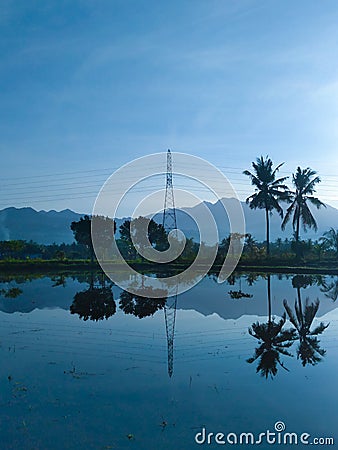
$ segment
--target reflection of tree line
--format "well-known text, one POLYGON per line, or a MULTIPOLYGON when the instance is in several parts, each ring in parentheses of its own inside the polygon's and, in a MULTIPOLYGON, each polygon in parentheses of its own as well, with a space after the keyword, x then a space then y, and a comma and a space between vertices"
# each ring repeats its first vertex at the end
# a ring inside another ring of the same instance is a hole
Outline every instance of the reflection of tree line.
POLYGON ((285 310, 281 319, 277 321, 272 317, 271 288, 270 274, 267 279, 268 321, 264 323, 255 322, 249 329, 249 334, 258 340, 259 345, 255 348, 254 356, 248 359, 247 362, 252 363, 258 361, 256 372, 267 378, 270 374, 271 378, 277 374, 278 366, 288 370, 282 360, 282 356, 292 357, 290 350, 294 343, 298 341, 296 353, 303 366, 308 364, 315 365, 321 361, 326 352, 321 346, 317 336, 323 333, 329 324, 325 324, 322 322, 317 326, 311 329, 314 320, 319 308, 320 302, 318 298, 315 302, 310 302, 308 296, 303 304, 301 296, 301 288, 305 288, 313 283, 313 277, 301 275, 297 275, 292 278, 292 286, 297 289, 297 299, 294 306, 294 311, 285 299, 283 303, 285 310), (285 329, 286 321, 287 317, 291 325, 291 328, 285 329))
MULTIPOLYGON (((336 301, 338 297, 338 276, 330 276, 318 274, 304 275, 276 274, 274 274, 280 282, 284 279, 292 280, 293 287, 296 288, 294 282, 298 280, 302 280, 303 286, 299 286, 305 288, 308 286, 316 286, 320 287, 320 290, 326 297, 336 301)), ((234 286, 237 281, 246 280, 247 285, 251 287, 261 278, 266 276, 261 273, 254 272, 246 273, 239 272, 231 274, 228 278, 227 282, 230 286, 234 286)), ((209 276, 215 280, 217 280, 217 276, 211 272, 209 276)), ((241 284, 240 286, 240 290, 236 292, 241 292, 241 284)), ((245 298, 248 295, 244 295, 245 298)))
MULTIPOLYGON (((76 293, 70 309, 71 314, 78 314, 80 318, 86 321, 89 319, 95 321, 107 319, 115 314, 116 310, 116 303, 113 296, 112 287, 113 283, 109 281, 103 276, 96 276, 91 273, 89 281, 89 288, 85 290, 76 293)), ((163 309, 166 301, 165 291, 163 291, 163 298, 152 298, 149 289, 144 289, 140 288, 139 295, 137 295, 124 291, 120 294, 119 307, 126 314, 132 314, 139 318, 143 318, 149 316, 154 315, 156 311, 163 309)))
POLYGON ((6 298, 10 298, 12 299, 16 298, 22 294, 23 293, 22 289, 21 289, 17 287, 11 287, 13 288, 1 289, 0 290, 0 295, 6 298))
POLYGON ((151 298, 140 295, 135 295, 130 293, 126 291, 123 291, 120 296, 120 300, 119 304, 121 309, 123 310, 125 314, 132 314, 139 318, 146 317, 155 314, 156 311, 163 309, 166 301, 166 297, 160 298, 151 298))
MULTIPOLYGON (((316 326, 313 325, 320 303, 318 299, 312 303, 309 298, 302 300, 301 290, 313 285, 318 285, 325 296, 335 301, 338 295, 338 278, 328 277, 317 275, 312 276, 300 275, 292 276, 292 286, 296 289, 297 297, 294 306, 289 305, 287 301, 283 302, 285 311, 280 319, 276 320, 272 315, 271 286, 270 275, 267 275, 267 293, 268 321, 263 323, 255 322, 249 329, 249 334, 257 339, 258 343, 253 356, 248 359, 249 364, 257 361, 256 371, 265 377, 277 375, 279 366, 287 370, 283 360, 294 355, 290 352, 295 347, 295 353, 303 366, 316 364, 321 361, 325 354, 325 350, 321 348, 318 336, 324 332, 328 325, 321 322, 316 326)), ((78 314, 81 319, 97 321, 110 318, 116 313, 116 304, 112 290, 113 283, 101 273, 92 272, 74 275, 70 277, 81 283, 86 282, 90 287, 75 294, 70 310, 72 314, 78 314)), ((132 314, 139 318, 148 317, 165 308, 167 298, 165 290, 161 298, 152 298, 148 291, 141 289, 138 296, 125 291, 120 294, 119 307, 126 314, 132 314)), ((229 285, 234 285, 241 277, 251 287, 262 275, 252 273, 248 275, 234 274, 228 279, 229 285)), ((0 288, 0 295, 8 299, 17 297, 22 294, 22 290, 16 287, 8 286, 8 289, 0 288)), ((51 278, 54 287, 65 286, 68 276, 60 274, 51 278)), ((14 279, 1 279, 1 283, 10 283, 14 279)), ((291 278, 289 275, 280 275, 278 279, 291 278)), ((15 280, 19 283, 25 280, 15 280)))

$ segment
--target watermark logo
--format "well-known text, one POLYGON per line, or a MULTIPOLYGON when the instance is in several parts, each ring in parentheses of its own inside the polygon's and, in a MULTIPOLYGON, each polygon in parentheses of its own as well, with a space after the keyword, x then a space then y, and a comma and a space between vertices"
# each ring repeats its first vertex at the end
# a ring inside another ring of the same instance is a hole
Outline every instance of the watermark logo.
MULTIPOLYGON (((230 238, 228 251, 218 276, 218 282, 224 282, 235 268, 241 256, 245 231, 245 223, 243 211, 237 193, 225 175, 213 165, 205 160, 185 153, 173 153, 173 189, 169 194, 174 196, 172 204, 180 205, 199 204, 199 208, 186 208, 185 212, 194 222, 198 228, 200 245, 196 256, 191 264, 183 271, 158 278, 145 274, 130 265, 122 255, 114 235, 108 240, 101 229, 103 222, 94 218, 99 216, 118 217, 118 210, 122 203, 136 191, 140 194, 143 190, 137 187, 147 183, 148 189, 152 180, 158 180, 153 185, 163 184, 163 188, 157 189, 138 198, 130 213, 131 222, 130 235, 133 245, 139 256, 160 266, 170 263, 174 265, 176 260, 183 252, 187 239, 180 227, 179 218, 177 222, 177 229, 171 229, 168 235, 168 248, 162 251, 155 249, 149 239, 146 221, 136 220, 148 211, 147 219, 151 218, 162 209, 158 206, 168 193, 166 189, 166 153, 156 153, 132 161, 120 168, 110 176, 102 187, 96 199, 92 214, 92 242, 97 259, 102 269, 111 280, 123 289, 135 295, 139 294, 140 289, 151 297, 163 296, 163 290, 168 296, 182 293, 193 287, 208 273, 216 258, 220 238, 216 221, 206 203, 197 195, 196 184, 210 191, 217 204, 218 218, 223 216, 223 223, 228 223, 230 238), (183 180, 179 189, 174 186, 177 179, 183 180)), ((173 212, 172 208, 166 212, 170 216, 173 212)))
POLYGON ((283 445, 289 447, 293 445, 321 445, 334 446, 334 437, 312 437, 310 433, 306 432, 299 433, 286 431, 286 424, 282 421, 277 421, 274 425, 274 431, 268 430, 259 433, 245 432, 238 433, 230 432, 227 433, 223 432, 208 432, 205 427, 195 435, 195 442, 200 445, 204 444, 233 445, 260 445, 264 444, 273 445, 283 445))
POLYGON ((285 423, 281 421, 277 421, 274 426, 274 427, 277 432, 281 432, 285 430, 286 428, 285 423))

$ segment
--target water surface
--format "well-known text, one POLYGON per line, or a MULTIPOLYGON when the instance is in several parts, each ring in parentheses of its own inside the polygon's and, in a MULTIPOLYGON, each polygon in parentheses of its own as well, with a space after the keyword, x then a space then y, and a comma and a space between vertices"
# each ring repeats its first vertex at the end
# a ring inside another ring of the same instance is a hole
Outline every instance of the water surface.
MULTIPOLYGON (((0 349, 2 362, 0 372, 0 423, 1 449, 192 449, 201 447, 195 441, 195 435, 204 428, 209 432, 237 433, 273 431, 276 421, 283 421, 288 432, 309 433, 313 437, 335 437, 338 393, 335 387, 338 361, 337 340, 338 313, 336 309, 337 277, 245 274, 234 276, 224 284, 217 284, 212 276, 206 278, 194 288, 175 298, 152 300, 133 298, 97 275, 63 276, 59 274, 52 277, 2 277, 0 287, 0 349), (294 316, 299 329, 290 322, 290 314, 294 316), (277 332, 284 314, 285 321, 277 332)), ((258 446, 263 449, 274 447, 265 443, 258 446)))

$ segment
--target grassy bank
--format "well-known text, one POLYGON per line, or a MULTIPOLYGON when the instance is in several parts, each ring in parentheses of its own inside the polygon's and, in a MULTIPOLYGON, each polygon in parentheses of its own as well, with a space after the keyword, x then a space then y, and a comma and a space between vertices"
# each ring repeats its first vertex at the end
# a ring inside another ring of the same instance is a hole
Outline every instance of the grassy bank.
MULTIPOLYGON (((235 270, 238 271, 269 272, 274 273, 325 274, 338 275, 338 265, 336 261, 308 262, 278 260, 264 259, 252 261, 240 261, 235 270)), ((0 263, 0 272, 32 273, 79 272, 84 272, 100 270, 100 265, 96 262, 92 263, 88 260, 9 260, 2 260, 0 263)), ((131 267, 140 272, 147 272, 151 271, 160 273, 163 272, 175 271, 179 272, 187 268, 193 261, 163 265, 139 261, 129 261, 131 267)), ((211 271, 217 273, 221 268, 223 264, 214 264, 211 271)), ((118 270, 123 270, 122 266, 112 263, 112 266, 118 270)), ((202 271, 203 266, 199 266, 202 271)))

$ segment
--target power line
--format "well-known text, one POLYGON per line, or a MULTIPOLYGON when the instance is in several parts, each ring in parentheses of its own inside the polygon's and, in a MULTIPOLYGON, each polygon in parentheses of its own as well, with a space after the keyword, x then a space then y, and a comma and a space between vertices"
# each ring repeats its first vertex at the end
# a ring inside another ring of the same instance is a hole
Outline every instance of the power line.
MULTIPOLYGON (((52 193, 44 195, 39 194, 38 197, 36 195, 32 196, 28 195, 13 196, 7 195, 6 200, 23 202, 23 201, 31 200, 35 202, 52 201, 69 200, 89 197, 94 198, 98 195, 98 190, 93 191, 79 192, 79 195, 74 195, 72 192, 67 195, 64 193, 52 193)), ((154 186, 151 188, 136 188, 128 192, 131 195, 136 193, 145 192, 152 192, 155 190, 160 190, 163 186, 154 186)), ((179 186, 180 188, 194 192, 207 193, 214 195, 212 192, 202 188, 194 187, 189 187, 182 185, 176 185, 177 189, 179 186)), ((338 197, 334 196, 330 196, 332 191, 325 191, 328 195, 320 195, 323 200, 327 199, 332 200, 338 200, 338 197)), ((236 189, 237 194, 246 196, 251 194, 251 190, 247 189, 236 189)), ((124 194, 124 192, 112 191, 106 190, 104 195, 120 196, 124 194)), ((5 203, 3 200, 1 203, 5 203)))
MULTIPOLYGON (((27 188, 35 190, 43 190, 46 188, 54 188, 65 190, 75 185, 79 185, 82 187, 94 187, 101 188, 106 180, 86 180, 76 181, 73 180, 65 183, 62 179, 62 186, 59 182, 56 184, 49 181, 44 183, 40 183, 36 186, 30 186, 29 184, 23 183, 25 185, 21 187, 21 183, 20 183, 19 187, 14 186, 7 186, 3 185, 2 188, 7 188, 8 191, 15 190, 19 191, 23 190, 27 191, 27 188)), ((251 187, 251 184, 247 182, 245 177, 243 176, 239 178, 237 177, 228 177, 231 182, 233 182, 237 185, 241 185, 251 187)), ((326 187, 331 187, 337 190, 338 184, 338 180, 336 184, 330 184, 326 183, 323 185, 319 185, 317 189, 321 189, 325 185, 324 190, 332 190, 326 187)), ((157 178, 162 175, 162 173, 150 178, 145 180, 141 180, 139 184, 146 182, 149 182, 152 178, 157 178)), ((135 181, 131 178, 125 178, 126 181, 135 181)))
MULTIPOLYGON (((4 199, 1 203, 3 205, 8 205, 12 202, 18 202, 23 203, 29 201, 33 203, 53 202, 66 200, 81 199, 95 199, 107 176, 107 172, 112 172, 118 168, 108 168, 104 169, 97 169, 40 175, 34 176, 40 180, 32 179, 33 177, 25 177, 9 178, 6 180, 25 179, 30 181, 22 181, 14 183, 2 184, 4 199), (51 177, 62 177, 66 175, 66 178, 60 178, 51 181, 51 177), (75 177, 81 176, 81 180, 75 177), (91 189, 84 192, 83 189, 91 189), (50 177, 47 180, 43 180, 47 177, 50 177), (101 180, 96 178, 101 176, 101 180)), ((241 186, 235 190, 240 195, 246 196, 251 193, 252 187, 249 181, 245 182, 245 176, 240 172, 241 168, 229 166, 219 166, 219 169, 225 169, 228 171, 232 171, 228 177, 230 181, 235 186, 241 186)), ((334 195, 337 191, 338 185, 338 175, 331 175, 334 179, 327 183, 319 185, 317 189, 320 193, 321 197, 324 201, 337 201, 338 197, 334 195)), ((209 190, 204 187, 190 186, 178 183, 175 187, 186 189, 190 191, 205 193, 209 190)), ((148 192, 154 190, 161 189, 161 187, 154 183, 151 187, 135 187, 129 193, 148 192)), ((113 192, 107 189, 107 194, 112 195, 121 195, 125 193, 121 192, 113 192)), ((164 173, 162 168, 158 168, 157 173, 160 175, 164 173)))
MULTIPOLYGON (((81 170, 64 172, 60 172, 43 174, 18 177, 9 177, 1 178, 2 181, 22 180, 36 178, 47 178, 48 180, 52 177, 66 176, 71 179, 73 179, 75 174, 83 175, 88 176, 92 176, 107 175, 106 172, 112 173, 119 169, 119 167, 113 167, 109 168, 105 168, 85 170, 81 170), (94 172, 101 172, 101 174, 86 175, 94 172)), ((217 166, 218 169, 224 169, 229 172, 239 173, 241 174, 246 167, 222 166, 217 166)), ((319 177, 332 178, 338 180, 338 174, 331 174, 319 173, 319 177)), ((291 176, 292 173, 285 171, 280 171, 279 173, 291 176)), ((163 174, 163 168, 158 167, 158 172, 163 174)), ((188 167, 200 167, 194 163, 193 163, 188 167)))

